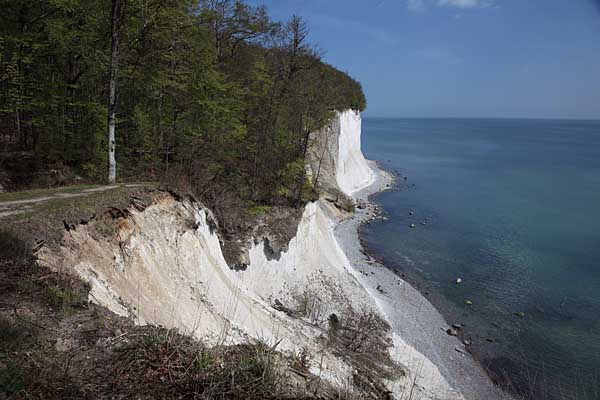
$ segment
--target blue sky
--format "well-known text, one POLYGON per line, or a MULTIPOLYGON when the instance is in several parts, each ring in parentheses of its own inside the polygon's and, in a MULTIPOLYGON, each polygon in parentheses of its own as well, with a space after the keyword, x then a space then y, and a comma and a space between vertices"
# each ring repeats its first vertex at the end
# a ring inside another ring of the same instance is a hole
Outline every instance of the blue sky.
POLYGON ((324 60, 349 73, 362 83, 368 102, 367 116, 406 117, 512 117, 535 118, 600 118, 600 0, 251 0, 250 4, 265 4, 275 19, 283 20, 296 13, 307 20, 311 33, 311 42, 326 51, 324 60))

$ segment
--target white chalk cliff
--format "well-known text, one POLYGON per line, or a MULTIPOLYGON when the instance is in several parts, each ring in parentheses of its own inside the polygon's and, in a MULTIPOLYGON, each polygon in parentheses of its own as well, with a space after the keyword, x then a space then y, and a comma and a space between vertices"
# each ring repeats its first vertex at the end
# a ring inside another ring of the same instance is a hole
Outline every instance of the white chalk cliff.
POLYGON ((345 194, 350 196, 357 191, 369 186, 374 180, 375 176, 374 172, 368 164, 361 150, 361 139, 362 123, 360 113, 350 110, 348 110, 339 114, 340 126, 340 130, 338 138, 338 153, 336 167, 336 180, 339 187, 345 194))
POLYGON ((361 139, 362 123, 360 113, 353 110, 347 110, 343 112, 337 112, 332 122, 328 125, 312 134, 308 156, 308 169, 314 185, 331 200, 339 200, 349 196, 363 188, 367 187, 374 181, 376 174, 369 165, 361 150, 361 139))
MULTIPOLYGON (((191 200, 178 200, 166 194, 142 211, 131 210, 131 216, 119 222, 118 241, 109 241, 95 236, 85 224, 66 234, 65 243, 59 253, 44 254, 42 258, 54 265, 65 265, 91 284, 90 300, 107 307, 119 315, 129 316, 140 324, 159 324, 213 343, 226 342, 234 343, 256 338, 280 343, 279 349, 297 352, 305 347, 323 359, 311 366, 312 372, 333 383, 342 385, 351 378, 353 368, 322 345, 321 338, 330 313, 343 314, 349 306, 361 312, 373 312, 385 316, 364 286, 334 236, 334 227, 341 213, 325 199, 310 203, 306 206, 295 236, 278 259, 267 257, 262 241, 249 250, 249 265, 245 271, 232 271, 224 259, 217 233, 211 229, 210 212, 191 200), (301 306, 306 310, 301 318, 291 316, 281 308, 296 309, 301 306)), ((335 152, 324 165, 311 166, 312 174, 333 175, 340 190, 348 196, 372 183, 376 175, 365 159, 360 148, 361 125, 360 114, 350 110, 338 114, 328 131, 335 136, 335 152)), ((389 385, 397 399, 415 381, 419 380, 418 388, 412 388, 422 398, 460 398, 449 386, 433 364, 394 335, 390 352, 393 358, 403 364, 408 373, 389 385)))

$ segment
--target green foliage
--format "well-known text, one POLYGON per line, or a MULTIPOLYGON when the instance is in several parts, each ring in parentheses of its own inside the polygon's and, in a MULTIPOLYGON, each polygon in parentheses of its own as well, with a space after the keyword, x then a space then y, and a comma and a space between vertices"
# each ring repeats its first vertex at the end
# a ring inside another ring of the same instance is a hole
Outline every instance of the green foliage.
POLYGON ((2 393, 9 397, 20 392, 24 389, 26 380, 23 371, 14 363, 8 363, 5 368, 0 369, 0 393, 2 393))
MULTIPOLYGON (((2 228, 0 230, 0 266, 4 262, 8 262, 8 261, 25 263, 32 258, 31 247, 24 241, 19 238, 12 232, 8 229, 2 228)), ((14 200, 10 197, 7 197, 6 200, 14 200)))
POLYGON ((259 381, 264 385, 273 385, 277 379, 276 368, 277 367, 275 353, 267 344, 260 342, 252 347, 250 351, 243 354, 238 365, 231 372, 232 377, 236 377, 240 384, 245 384, 259 381))
POLYGON ((195 358, 193 363, 193 367, 196 372, 202 372, 207 370, 213 365, 214 361, 212 356, 208 351, 204 351, 200 353, 199 353, 196 358, 195 358))
POLYGON ((76 298, 75 293, 71 290, 67 288, 63 288, 58 286, 51 286, 44 289, 44 298, 48 305, 59 308, 64 309, 70 306, 75 302, 76 298))
POLYGON ((278 171, 277 177, 277 181, 280 185, 275 190, 275 195, 284 197, 293 198, 295 194, 293 191, 305 174, 305 164, 303 159, 298 159, 288 163, 283 169, 278 171))
MULTIPOLYGON (((272 21, 264 7, 255 7, 236 0, 112 0, 123 2, 124 13, 119 28, 119 57, 117 85, 117 170, 122 179, 154 179, 169 175, 173 169, 187 176, 209 205, 215 206, 222 202, 221 188, 225 187, 250 204, 268 204, 303 201, 312 189, 306 185, 304 165, 310 133, 328 123, 334 110, 353 109, 364 110, 366 103, 360 84, 344 73, 322 62, 318 52, 307 43, 308 31, 302 19, 295 17, 284 23, 272 21)), ((0 51, 0 127, 20 149, 34 151, 41 164, 61 163, 72 166, 80 173, 94 180, 104 179, 107 162, 107 105, 110 56, 111 2, 96 0, 0 0, 2 9, 0 51)))
POLYGON ((153 349, 162 345, 168 342, 168 338, 169 332, 167 331, 162 331, 157 329, 150 332, 143 336, 143 343, 145 348, 149 349, 153 349))
POLYGON ((19 341, 26 333, 25 329, 21 324, 6 316, 0 315, 0 340, 3 344, 1 348, 4 351, 8 350, 13 342, 19 341))
POLYGON ((248 213, 252 216, 258 216, 266 214, 270 211, 272 207, 267 205, 259 205, 251 207, 248 209, 248 213))

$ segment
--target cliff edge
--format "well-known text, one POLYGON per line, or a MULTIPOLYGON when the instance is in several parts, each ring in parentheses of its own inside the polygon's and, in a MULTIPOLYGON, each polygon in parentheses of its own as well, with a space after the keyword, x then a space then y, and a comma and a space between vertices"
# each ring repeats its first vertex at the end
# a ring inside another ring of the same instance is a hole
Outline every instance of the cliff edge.
POLYGON ((352 205, 352 194, 385 177, 365 160, 360 148, 361 122, 359 113, 349 110, 338 114, 330 125, 314 135, 310 151, 309 171, 314 184, 323 192, 322 198, 305 206, 296 233, 284 251, 274 253, 266 238, 256 238, 247 252, 247 264, 244 269, 232 269, 226 262, 214 219, 210 211, 191 198, 178 198, 168 193, 157 195, 149 206, 142 209, 133 208, 115 218, 115 231, 109 235, 97 235, 99 220, 73 227, 66 232, 60 248, 43 247, 37 254, 50 268, 60 268, 76 274, 90 286, 89 300, 121 316, 129 317, 138 325, 157 325, 174 329, 211 345, 238 344, 259 340, 290 354, 310 353, 306 368, 313 375, 339 388, 346 388, 368 398, 405 398, 409 392, 422 399, 461 399, 461 395, 449 385, 433 364, 424 356, 404 343, 392 330, 384 312, 340 246, 334 233, 335 225, 351 215, 339 204, 352 205))

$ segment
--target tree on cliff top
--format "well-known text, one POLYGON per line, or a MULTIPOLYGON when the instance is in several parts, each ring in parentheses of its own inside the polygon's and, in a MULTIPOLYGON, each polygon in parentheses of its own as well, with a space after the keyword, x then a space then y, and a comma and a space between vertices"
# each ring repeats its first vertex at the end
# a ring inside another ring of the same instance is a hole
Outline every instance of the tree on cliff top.
POLYGON ((123 18, 126 0, 111 0, 111 31, 110 35, 111 39, 109 90, 108 115, 108 182, 114 185, 116 178, 116 161, 115 157, 116 145, 115 133, 116 123, 117 99, 117 81, 119 53, 119 34, 123 18))
MULTIPOLYGON (((208 204, 235 200, 247 204, 294 204, 311 195, 303 167, 308 133, 326 124, 336 110, 365 108, 365 99, 360 84, 344 73, 321 61, 320 53, 308 43, 309 32, 301 18, 295 17, 284 23, 272 21, 264 7, 255 7, 238 0, 127 0, 127 13, 115 16, 116 9, 122 10, 126 0, 0 0, 3 12, 0 16, 0 128, 3 140, 0 144, 6 150, 20 150, 33 154, 40 168, 64 166, 91 180, 104 181, 106 167, 114 152, 106 152, 106 148, 116 149, 119 162, 119 180, 160 179, 166 175, 188 180, 208 204), (106 131, 118 132, 113 143, 106 131), (118 100, 118 119, 115 108, 118 100)), ((35 182, 20 182, 24 186, 35 182)))

